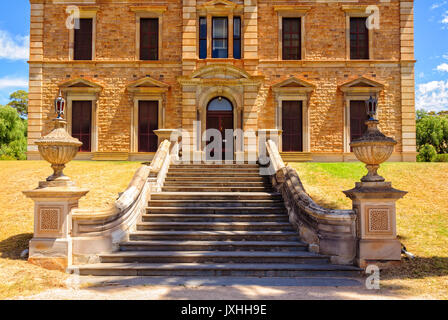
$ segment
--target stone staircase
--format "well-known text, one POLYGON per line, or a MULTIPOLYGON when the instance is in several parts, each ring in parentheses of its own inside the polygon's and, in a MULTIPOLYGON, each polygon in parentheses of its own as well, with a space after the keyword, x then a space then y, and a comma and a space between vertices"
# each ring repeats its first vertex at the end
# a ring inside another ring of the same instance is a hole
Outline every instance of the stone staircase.
POLYGON ((269 277, 326 276, 358 276, 361 269, 351 266, 330 265, 329 257, 309 252, 306 244, 300 242, 296 231, 292 228, 280 194, 275 193, 267 177, 260 176, 258 165, 240 165, 234 164, 218 165, 213 164, 185 165, 171 165, 162 192, 153 194, 146 212, 137 226, 137 230, 130 235, 129 241, 121 242, 119 252, 100 255, 100 263, 78 266, 81 275, 162 276, 204 276, 269 277))

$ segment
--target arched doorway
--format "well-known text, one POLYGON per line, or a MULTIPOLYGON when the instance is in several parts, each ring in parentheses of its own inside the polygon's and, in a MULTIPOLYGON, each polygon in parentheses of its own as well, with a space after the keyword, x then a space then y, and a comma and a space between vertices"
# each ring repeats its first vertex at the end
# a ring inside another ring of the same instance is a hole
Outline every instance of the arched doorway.
MULTIPOLYGON (((232 135, 232 141, 226 141, 225 131, 230 129, 233 130, 234 128, 234 114, 233 116, 234 109, 232 103, 227 98, 223 97, 216 97, 209 102, 207 106, 206 125, 206 129, 217 129, 221 133, 222 141, 222 159, 225 159, 226 152, 231 152, 233 155, 233 132, 232 135)), ((214 151, 212 151, 211 155, 214 156, 214 151)), ((209 143, 213 142, 212 139, 209 143)))

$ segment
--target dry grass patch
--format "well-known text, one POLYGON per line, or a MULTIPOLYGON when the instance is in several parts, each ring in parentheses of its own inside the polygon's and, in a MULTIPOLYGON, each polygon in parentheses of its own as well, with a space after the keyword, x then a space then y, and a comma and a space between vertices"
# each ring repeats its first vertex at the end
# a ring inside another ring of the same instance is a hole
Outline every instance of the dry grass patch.
MULTIPOLYGON (((392 181, 395 188, 408 191, 407 195, 397 203, 397 230, 401 240, 408 250, 418 257, 412 261, 403 258, 402 266, 382 273, 382 287, 401 293, 444 299, 448 299, 448 163, 385 163, 380 170, 380 174, 384 176, 387 181, 392 181)), ((355 183, 367 172, 361 163, 291 163, 290 165, 296 168, 309 194, 320 204, 328 207, 342 209, 351 207, 351 202, 341 191, 353 188, 355 183)))
MULTIPOLYGON (((63 272, 49 271, 32 265, 20 258, 21 252, 27 248, 33 232, 33 202, 25 197, 21 192, 35 188, 39 180, 43 180, 53 172, 48 163, 41 161, 0 161, 0 299, 10 298, 19 295, 26 295, 36 293, 44 289, 64 286, 64 281, 67 276, 63 272)), ((80 201, 80 207, 104 207, 110 205, 117 197, 118 193, 124 190, 131 179, 136 169, 141 165, 137 162, 92 162, 74 161, 69 164, 65 172, 69 176, 80 186, 87 188, 91 190, 87 196, 80 201)))

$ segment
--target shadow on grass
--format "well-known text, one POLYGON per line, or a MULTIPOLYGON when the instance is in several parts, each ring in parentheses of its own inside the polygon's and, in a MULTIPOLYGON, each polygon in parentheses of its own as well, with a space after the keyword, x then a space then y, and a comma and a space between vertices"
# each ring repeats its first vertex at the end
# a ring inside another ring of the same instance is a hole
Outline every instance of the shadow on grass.
POLYGON ((33 235, 32 233, 23 233, 25 234, 20 234, 12 236, 4 240, 0 241, 0 256, 1 258, 18 260, 23 258, 20 258, 20 254, 26 249, 28 249, 29 245, 29 241, 32 239, 33 235))
POLYGON ((427 277, 441 277, 448 276, 448 257, 417 257, 411 260, 407 259, 402 260, 401 265, 396 267, 385 270, 382 271, 382 275, 387 279, 423 279, 427 277))

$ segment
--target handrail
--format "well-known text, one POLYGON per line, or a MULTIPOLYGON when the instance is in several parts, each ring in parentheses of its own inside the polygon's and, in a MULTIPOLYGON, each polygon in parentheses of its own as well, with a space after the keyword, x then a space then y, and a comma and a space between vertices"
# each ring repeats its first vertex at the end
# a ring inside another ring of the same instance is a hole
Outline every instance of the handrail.
POLYGON ((171 144, 168 140, 164 140, 160 145, 150 165, 144 165, 137 170, 127 188, 109 208, 101 209, 82 209, 78 208, 72 210, 72 227, 71 234, 73 241, 73 255, 80 255, 97 254, 103 252, 108 252, 113 251, 117 243, 126 238, 135 226, 137 221, 145 211, 152 192, 159 191, 164 182, 171 160, 171 156, 170 152, 171 144))
POLYGON ((288 211, 290 221, 296 228, 299 233, 302 240, 309 244, 311 250, 325 254, 330 255, 333 263, 345 264, 349 264, 353 263, 356 252, 356 214, 354 210, 337 210, 325 208, 317 204, 309 195, 306 191, 295 169, 285 165, 281 157, 276 144, 271 140, 267 140, 266 145, 268 155, 275 172, 271 177, 273 185, 277 191, 281 193, 288 211))

